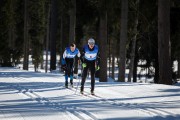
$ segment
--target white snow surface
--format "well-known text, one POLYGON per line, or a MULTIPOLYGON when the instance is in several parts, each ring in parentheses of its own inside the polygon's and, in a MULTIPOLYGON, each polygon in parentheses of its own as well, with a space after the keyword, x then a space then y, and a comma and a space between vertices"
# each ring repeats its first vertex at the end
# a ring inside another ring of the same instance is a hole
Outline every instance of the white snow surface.
POLYGON ((63 73, 38 73, 21 70, 16 68, 0 67, 0 120, 180 120, 180 88, 179 84, 175 85, 166 85, 147 83, 140 83, 118 82, 105 82, 101 83, 96 78, 95 92, 95 96, 90 95, 90 80, 88 77, 85 84, 85 96, 80 94, 79 84, 77 90, 77 85, 82 78, 74 79, 74 88, 65 89, 64 84, 64 78, 63 73))

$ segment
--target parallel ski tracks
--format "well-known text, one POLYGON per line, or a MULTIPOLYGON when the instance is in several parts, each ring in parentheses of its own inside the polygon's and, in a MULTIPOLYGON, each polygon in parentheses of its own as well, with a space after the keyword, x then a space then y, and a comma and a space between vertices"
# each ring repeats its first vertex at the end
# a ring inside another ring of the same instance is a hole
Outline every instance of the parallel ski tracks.
MULTIPOLYGON (((97 120, 98 118, 91 113, 85 110, 78 108, 80 107, 73 106, 69 106, 62 103, 58 103, 51 100, 45 97, 43 97, 36 93, 33 89, 29 89, 19 85, 20 84, 15 84, 17 85, 12 85, 9 87, 19 90, 19 92, 40 103, 46 105, 47 105, 51 107, 59 110, 63 110, 67 115, 72 114, 76 116, 78 118, 82 120, 84 120, 88 118, 93 120, 97 120)), ((124 102, 118 103, 120 102, 116 100, 108 99, 104 98, 98 95, 91 95, 90 93, 86 92, 85 91, 85 95, 83 95, 78 92, 77 91, 76 95, 80 95, 90 99, 97 100, 97 102, 99 102, 105 104, 113 105, 115 107, 119 107, 123 108, 124 107, 136 110, 138 111, 138 110, 146 113, 152 116, 156 116, 163 117, 166 115, 170 114, 172 115, 174 114, 154 107, 150 108, 145 108, 142 104, 134 103, 135 104, 127 103, 122 103, 124 102)), ((12 78, 18 80, 22 82, 22 81, 26 80, 25 78, 17 77, 12 76, 14 77, 12 78)), ((74 88, 69 88, 66 90, 69 90, 75 93, 76 89, 74 88)), ((65 85, 61 84, 60 87, 62 87, 65 85)))
MULTIPOLYGON (((85 119, 94 120, 98 120, 98 118, 96 116, 89 112, 85 110, 75 106, 70 105, 72 106, 70 106, 63 103, 57 102, 56 102, 48 98, 44 97, 43 97, 37 93, 36 94, 35 90, 27 88, 22 86, 17 83, 18 84, 14 84, 9 86, 10 88, 18 90, 19 92, 20 93, 37 102, 43 105, 45 105, 51 108, 53 108, 57 110, 63 111, 67 116, 71 116, 70 114, 74 115, 76 117, 81 120, 87 120, 85 119)), ((19 81, 21 81, 21 82, 26 80, 25 78, 17 77, 13 76, 13 79, 15 79, 19 81)), ((63 87, 62 83, 59 87, 63 87)), ((73 120, 74 116, 73 118, 68 118, 73 120)))
MULTIPOLYGON (((117 100, 107 99, 109 98, 104 98, 96 94, 94 95, 92 95, 88 92, 84 92, 84 94, 82 94, 78 92, 76 93, 80 95, 88 98, 97 100, 97 102, 99 101, 101 103, 112 105, 116 107, 126 108, 135 109, 133 110, 138 109, 140 111, 144 112, 152 116, 165 117, 167 115, 173 115, 172 111, 171 113, 164 110, 159 109, 154 106, 155 107, 150 107, 146 108, 143 104, 135 103, 125 103, 121 102, 121 103, 117 100)), ((74 91, 74 92, 77 91, 73 88, 70 88, 72 89, 68 89, 74 91)))

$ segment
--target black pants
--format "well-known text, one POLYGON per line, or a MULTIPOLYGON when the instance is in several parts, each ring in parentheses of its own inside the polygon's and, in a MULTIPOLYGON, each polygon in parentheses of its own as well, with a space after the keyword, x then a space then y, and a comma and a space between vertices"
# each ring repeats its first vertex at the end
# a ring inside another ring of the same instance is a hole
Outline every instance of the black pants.
POLYGON ((65 61, 66 59, 66 65, 67 69, 65 71, 65 79, 67 82, 69 76, 72 81, 73 79, 73 74, 74 60, 72 59, 67 59, 66 57, 65 61))
POLYGON ((87 75, 88 69, 90 70, 91 74, 91 91, 94 91, 95 81, 95 61, 91 61, 86 63, 87 65, 83 70, 82 76, 81 87, 81 91, 85 90, 84 89, 84 86, 87 75))
POLYGON ((65 72, 65 75, 70 76, 72 75, 73 77, 73 63, 67 63, 67 68, 65 72))

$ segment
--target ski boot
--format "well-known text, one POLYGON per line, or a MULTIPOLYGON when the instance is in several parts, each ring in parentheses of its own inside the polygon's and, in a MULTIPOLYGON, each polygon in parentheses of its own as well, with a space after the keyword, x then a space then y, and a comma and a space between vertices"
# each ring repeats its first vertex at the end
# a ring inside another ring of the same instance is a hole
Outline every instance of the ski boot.
POLYGON ((65 87, 68 88, 68 81, 65 81, 65 87))
POLYGON ((83 94, 84 94, 84 91, 82 86, 81 85, 80 93, 83 94))
POLYGON ((70 80, 71 87, 73 87, 73 80, 70 80))
POLYGON ((93 93, 95 92, 91 90, 91 95, 96 95, 93 93))

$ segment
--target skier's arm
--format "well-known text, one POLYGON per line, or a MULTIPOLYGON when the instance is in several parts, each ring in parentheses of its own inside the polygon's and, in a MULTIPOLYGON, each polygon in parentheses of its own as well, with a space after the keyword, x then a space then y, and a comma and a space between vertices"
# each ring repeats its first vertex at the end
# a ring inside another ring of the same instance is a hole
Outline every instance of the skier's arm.
POLYGON ((80 56, 81 63, 85 62, 84 59, 85 52, 84 47, 83 49, 80 56))
POLYGON ((95 68, 97 72, 100 68, 100 55, 98 51, 97 56, 95 62, 95 68))
POLYGON ((65 50, 62 57, 61 62, 62 65, 65 65, 66 63, 65 59, 67 55, 66 54, 66 50, 65 50))
POLYGON ((79 49, 78 51, 78 55, 77 53, 78 61, 78 65, 80 65, 80 59, 81 55, 79 49))
POLYGON ((67 55, 66 49, 63 54, 63 59, 65 59, 67 55))
POLYGON ((98 50, 96 61, 96 65, 99 66, 100 64, 100 52, 98 50))
POLYGON ((66 56, 66 50, 65 50, 62 57, 61 62, 61 69, 65 71, 67 70, 65 58, 66 56))

